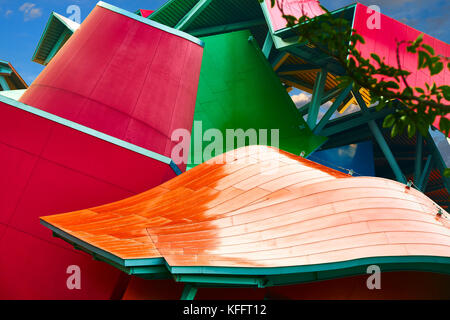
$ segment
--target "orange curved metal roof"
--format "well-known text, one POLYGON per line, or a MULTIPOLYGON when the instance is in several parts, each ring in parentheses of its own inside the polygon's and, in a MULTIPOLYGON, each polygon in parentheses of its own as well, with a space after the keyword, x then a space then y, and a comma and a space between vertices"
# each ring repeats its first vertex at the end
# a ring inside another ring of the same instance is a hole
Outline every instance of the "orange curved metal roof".
POLYGON ((101 250, 123 259, 141 259, 164 258, 169 266, 260 267, 300 266, 345 261, 369 257, 422 256, 450 257, 450 231, 446 213, 421 192, 394 181, 371 177, 352 177, 308 160, 271 147, 253 146, 236 150, 213 159, 149 191, 115 203, 85 210, 40 218, 43 222, 101 250), (444 214, 438 216, 439 208, 444 214))

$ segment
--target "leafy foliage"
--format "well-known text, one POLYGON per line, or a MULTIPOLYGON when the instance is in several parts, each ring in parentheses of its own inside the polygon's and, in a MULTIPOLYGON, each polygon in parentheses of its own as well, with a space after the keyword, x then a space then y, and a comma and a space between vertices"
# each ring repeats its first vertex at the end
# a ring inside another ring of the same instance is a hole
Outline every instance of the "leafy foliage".
POLYGON ((431 75, 439 74, 446 67, 450 69, 450 58, 436 55, 433 48, 423 42, 423 33, 414 41, 397 41, 397 67, 389 65, 383 59, 373 52, 370 58, 364 58, 357 48, 359 44, 364 44, 365 40, 351 26, 349 21, 341 17, 331 14, 326 8, 322 7, 325 12, 323 15, 313 18, 307 16, 297 17, 284 14, 283 5, 284 0, 271 0, 271 6, 277 5, 286 21, 288 27, 293 27, 298 32, 299 42, 308 42, 334 58, 343 66, 346 72, 345 76, 338 77, 340 87, 346 87, 352 84, 355 89, 364 88, 370 91, 372 104, 379 110, 386 108, 393 108, 395 112, 387 116, 382 126, 392 128, 390 133, 393 137, 406 131, 409 137, 415 136, 417 130, 424 136, 428 136, 428 127, 434 123, 437 116, 441 116, 439 125, 441 130, 448 137, 450 133, 450 120, 445 117, 450 111, 450 85, 438 86, 434 83, 426 83, 424 88, 410 86, 406 78, 412 73, 402 69, 400 61, 400 47, 405 45, 407 51, 417 55, 418 61, 418 69, 428 69, 431 75))

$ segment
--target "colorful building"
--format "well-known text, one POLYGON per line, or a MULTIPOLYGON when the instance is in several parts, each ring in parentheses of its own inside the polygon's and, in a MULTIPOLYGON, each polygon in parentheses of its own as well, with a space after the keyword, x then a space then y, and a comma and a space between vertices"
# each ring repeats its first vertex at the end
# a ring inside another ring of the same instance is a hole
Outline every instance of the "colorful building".
MULTIPOLYGON (((450 166, 450 144, 438 127, 431 127, 428 136, 390 138, 379 122, 393 110, 377 111, 369 106, 370 91, 338 88, 336 78, 345 72, 337 62, 310 44, 299 43, 294 28, 287 28, 280 11, 267 0, 170 0, 157 11, 142 10, 132 13, 100 1, 81 25, 52 12, 32 59, 47 67, 17 100, 0 94, 0 167, 5 178, 0 181, 0 299, 8 299, 378 299, 417 299, 450 298, 450 223, 448 215, 450 184, 443 171, 450 166), (382 270, 383 290, 369 290, 366 283, 368 267, 375 265, 382 270), (298 110, 287 92, 294 86, 313 95, 310 102, 298 110), (67 288, 68 268, 75 265, 81 272, 81 290, 67 288), (228 137, 229 130, 248 132, 240 149, 217 138, 228 137), (353 103, 358 111, 335 117, 353 103), (328 103, 328 109, 320 118, 319 107, 328 103), (258 133, 254 142, 251 129, 258 133), (188 133, 175 137, 174 132, 188 133)), ((348 20, 367 40, 361 54, 376 52, 391 62, 396 39, 366 27, 367 7, 355 3, 332 13, 348 20)), ((288 12, 313 17, 323 13, 317 1, 288 0, 288 12)), ((415 39, 420 32, 383 15, 380 22, 399 38, 415 39)), ((418 86, 427 81, 449 84, 449 69, 434 78, 417 70, 410 76, 418 86)), ((424 40, 439 53, 447 56, 449 45, 426 35, 424 40)), ((415 63, 407 52, 399 52, 407 67, 415 71, 415 63)))

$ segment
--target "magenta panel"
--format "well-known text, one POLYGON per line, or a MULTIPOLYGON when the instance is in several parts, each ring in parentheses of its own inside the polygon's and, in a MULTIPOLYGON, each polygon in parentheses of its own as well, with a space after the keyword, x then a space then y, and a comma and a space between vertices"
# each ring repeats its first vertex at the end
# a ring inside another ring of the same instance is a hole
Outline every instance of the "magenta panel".
MULTIPOLYGON (((381 13, 381 29, 372 29, 368 26, 367 22, 374 12, 368 10, 367 6, 357 3, 354 24, 354 28, 358 33, 364 37, 366 43, 358 47, 363 57, 370 58, 370 54, 374 52, 382 58, 385 58, 387 63, 395 67, 398 67, 396 56, 397 41, 408 40, 415 40, 422 32, 419 31, 381 13)), ((417 55, 406 52, 406 46, 403 45, 399 50, 402 69, 413 72, 407 79, 409 85, 413 87, 419 86, 424 88, 426 83, 432 84, 434 81, 438 86, 450 83, 450 71, 446 67, 439 75, 431 76, 427 70, 417 70, 417 55)), ((428 35, 424 35, 424 42, 434 48, 436 53, 444 56, 448 56, 450 46, 444 42, 434 38, 428 35)), ((434 126, 438 127, 439 119, 437 119, 434 126)), ((402 82, 401 90, 405 87, 402 82)), ((450 113, 446 117, 450 119, 450 113)))
MULTIPOLYGON (((285 15, 291 15, 295 17, 300 17, 305 15, 311 18, 320 15, 324 13, 323 9, 320 6, 320 2, 317 0, 284 0, 282 1, 278 1, 282 7, 285 15)), ((267 8, 268 8, 273 31, 277 31, 282 29, 286 27, 286 21, 283 17, 283 13, 277 5, 271 8, 271 0, 265 0, 267 8)))
POLYGON ((139 10, 142 17, 147 18, 155 11, 152 10, 141 9, 139 10))
POLYGON ((108 9, 97 6, 70 39, 58 53, 21 98, 21 102, 38 108, 81 124, 155 152, 170 157, 172 143, 170 138, 174 129, 182 128, 191 131, 203 50, 202 46, 188 39, 162 30, 108 9))
POLYGON ((116 201, 147 190, 175 177, 174 171, 166 164, 49 120, 1 102, 0 104, 0 185, 0 299, 109 299, 120 272, 106 264, 93 261, 91 257, 76 250, 53 237, 50 232, 39 223, 40 216, 83 209, 116 201), (80 265, 82 272, 82 290, 68 290, 66 286, 67 275, 66 268, 73 264, 80 265))

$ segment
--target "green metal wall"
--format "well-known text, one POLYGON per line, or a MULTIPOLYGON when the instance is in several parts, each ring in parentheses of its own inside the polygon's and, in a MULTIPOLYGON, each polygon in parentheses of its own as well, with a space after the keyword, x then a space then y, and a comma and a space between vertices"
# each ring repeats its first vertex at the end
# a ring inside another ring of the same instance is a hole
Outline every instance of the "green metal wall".
MULTIPOLYGON (((225 138, 227 129, 235 129, 240 128, 245 130, 252 128, 256 129, 279 129, 280 149, 299 155, 303 150, 307 156, 325 142, 326 138, 314 135, 296 108, 293 102, 270 65, 255 42, 249 39, 251 35, 249 31, 239 31, 230 33, 201 38, 205 43, 205 47, 198 91, 194 121, 202 121, 203 134, 207 129, 214 128, 219 129, 225 138)), ((200 148, 194 149, 194 143, 202 140, 199 133, 194 128, 192 133, 190 159, 200 156, 200 148)), ((202 150, 212 142, 202 142, 202 150)), ((267 137, 270 145, 270 130, 267 137)), ((189 167, 193 167, 191 160, 189 167)))

